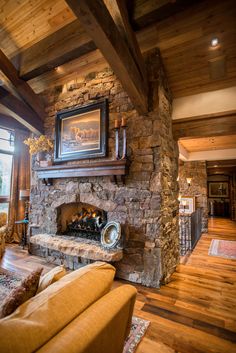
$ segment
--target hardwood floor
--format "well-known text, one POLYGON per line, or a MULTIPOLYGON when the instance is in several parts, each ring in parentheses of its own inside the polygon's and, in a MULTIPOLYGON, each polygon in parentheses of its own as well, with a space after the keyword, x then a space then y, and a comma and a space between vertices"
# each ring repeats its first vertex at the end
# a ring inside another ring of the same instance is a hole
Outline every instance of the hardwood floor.
MULTIPOLYGON (((135 352, 137 353, 236 353, 236 261, 219 257, 208 256, 208 251, 212 239, 219 239, 236 240, 236 223, 226 219, 209 219, 209 234, 203 234, 194 251, 185 261, 178 266, 169 283, 158 290, 136 285, 138 293, 135 309, 135 315, 151 321, 150 325, 145 336, 135 352)), ((34 256, 29 256, 26 251, 14 245, 8 247, 0 265, 4 268, 26 274, 40 265, 44 266, 44 272, 48 271, 54 265, 46 263, 44 259, 34 256)), ((124 281, 115 281, 115 286, 121 285, 124 281)))

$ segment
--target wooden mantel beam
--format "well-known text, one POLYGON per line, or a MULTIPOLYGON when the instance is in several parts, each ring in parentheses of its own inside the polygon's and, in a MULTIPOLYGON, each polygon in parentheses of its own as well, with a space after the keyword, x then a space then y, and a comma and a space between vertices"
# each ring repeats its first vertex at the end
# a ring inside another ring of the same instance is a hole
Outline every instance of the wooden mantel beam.
POLYGON ((135 107, 140 114, 144 114, 148 112, 148 90, 143 79, 129 48, 116 25, 103 0, 66 0, 66 1, 96 45, 101 51, 103 55, 121 82, 122 86, 126 91, 135 107))
POLYGON ((35 112, 22 101, 20 100, 8 91, 3 87, 0 86, 0 106, 1 112, 2 110, 5 115, 9 115, 11 116, 25 126, 30 130, 35 133, 43 133, 43 123, 35 112))
POLYGON ((43 120, 44 118, 45 112, 43 104, 39 97, 35 94, 31 87, 25 81, 19 77, 18 72, 15 68, 13 64, 11 62, 6 56, 0 48, 0 69, 9 80, 16 90, 16 91, 19 95, 31 108, 38 116, 39 120, 43 120))

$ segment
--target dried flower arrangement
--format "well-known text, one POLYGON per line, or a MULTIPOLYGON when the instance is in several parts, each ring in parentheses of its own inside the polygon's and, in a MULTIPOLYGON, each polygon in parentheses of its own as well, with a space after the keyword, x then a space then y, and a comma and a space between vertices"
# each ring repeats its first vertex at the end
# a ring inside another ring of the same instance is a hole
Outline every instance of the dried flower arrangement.
POLYGON ((38 137, 30 138, 26 139, 24 142, 28 147, 29 145, 29 151, 31 155, 35 154, 39 152, 50 152, 53 150, 54 144, 53 146, 53 141, 48 138, 47 136, 43 135, 42 135, 38 137))

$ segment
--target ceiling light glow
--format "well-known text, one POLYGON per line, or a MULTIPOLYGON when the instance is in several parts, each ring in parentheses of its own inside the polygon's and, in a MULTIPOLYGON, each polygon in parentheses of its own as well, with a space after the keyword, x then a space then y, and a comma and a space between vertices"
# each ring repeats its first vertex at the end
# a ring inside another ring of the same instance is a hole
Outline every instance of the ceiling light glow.
POLYGON ((211 40, 211 45, 212 47, 216 47, 219 43, 219 39, 216 37, 211 40))

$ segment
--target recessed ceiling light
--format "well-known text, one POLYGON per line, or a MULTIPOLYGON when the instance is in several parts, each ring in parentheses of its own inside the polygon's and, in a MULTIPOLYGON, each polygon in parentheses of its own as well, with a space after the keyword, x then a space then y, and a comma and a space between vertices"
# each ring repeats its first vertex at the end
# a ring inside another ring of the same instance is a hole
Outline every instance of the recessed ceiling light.
POLYGON ((219 39, 216 37, 211 40, 211 45, 212 47, 216 47, 219 43, 219 39))

